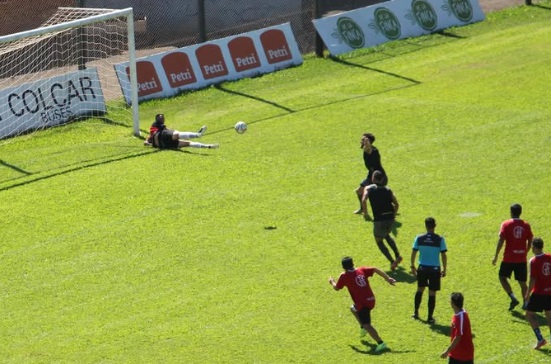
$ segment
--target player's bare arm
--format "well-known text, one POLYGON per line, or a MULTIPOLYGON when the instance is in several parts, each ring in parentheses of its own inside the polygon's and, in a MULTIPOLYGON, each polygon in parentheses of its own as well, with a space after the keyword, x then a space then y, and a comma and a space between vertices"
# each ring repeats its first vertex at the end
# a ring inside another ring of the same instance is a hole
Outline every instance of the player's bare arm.
POLYGON ((492 264, 495 265, 497 261, 499 254, 503 246, 504 242, 504 240, 500 238, 498 241, 494 258, 493 259, 492 264))
POLYGON ((395 279, 389 276, 383 271, 378 268, 374 268, 375 273, 376 273, 385 279, 389 284, 394 285, 395 285, 396 281, 395 279))
POLYGON ((362 200, 361 202, 364 219, 364 220, 369 221, 371 221, 372 220, 369 214, 367 207, 367 203, 369 192, 367 186, 364 188, 364 192, 362 196, 362 200))
POLYGON ((398 215, 399 204, 394 194, 392 194, 392 203, 394 208, 394 212, 395 216, 398 215))
POLYGON ((445 252, 441 252, 442 268, 441 276, 444 277, 446 276, 447 270, 447 253, 445 252))
POLYGON ((333 277, 329 277, 329 283, 333 288, 333 289, 337 291, 339 290, 336 285, 336 282, 333 277))
POLYGON ((416 276, 417 271, 416 273, 415 259, 417 254, 417 250, 412 249, 411 258, 411 263, 410 268, 411 266, 411 272, 413 276, 416 276))

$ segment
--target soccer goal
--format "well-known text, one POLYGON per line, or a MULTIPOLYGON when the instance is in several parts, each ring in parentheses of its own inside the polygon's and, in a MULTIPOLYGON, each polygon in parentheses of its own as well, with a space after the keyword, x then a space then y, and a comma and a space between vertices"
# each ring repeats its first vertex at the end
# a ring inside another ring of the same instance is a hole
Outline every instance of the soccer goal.
POLYGON ((90 117, 101 117, 115 123, 130 126, 136 136, 140 135, 133 14, 132 8, 119 10, 109 9, 69 8, 58 8, 56 13, 39 28, 0 37, 0 140, 90 117), (113 65, 121 62, 129 62, 130 83, 126 86, 131 89, 131 106, 125 102, 113 65))

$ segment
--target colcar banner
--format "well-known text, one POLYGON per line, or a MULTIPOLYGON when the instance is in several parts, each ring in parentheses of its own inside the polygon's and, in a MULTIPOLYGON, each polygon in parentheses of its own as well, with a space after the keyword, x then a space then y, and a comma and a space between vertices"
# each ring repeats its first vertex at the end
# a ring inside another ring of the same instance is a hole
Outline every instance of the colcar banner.
MULTIPOLYGON (((136 61, 138 84, 138 97, 139 101, 173 96, 183 91, 202 88, 225 81, 238 79, 276 71, 285 68, 302 64, 303 60, 289 23, 280 25, 177 49, 141 58, 136 61)), ((119 82, 127 103, 131 103, 131 91, 129 77, 129 62, 114 65, 119 82)))
POLYGON ((314 26, 331 54, 336 55, 350 52, 357 49, 366 48, 394 40, 419 36, 451 27, 464 25, 485 20, 485 16, 477 0, 394 0, 314 20, 314 26))
POLYGON ((0 139, 37 129, 41 129, 65 123, 82 116, 89 115, 101 115, 106 113, 105 100, 96 68, 91 68, 62 75, 36 81, 5 89, 0 90, 0 139))

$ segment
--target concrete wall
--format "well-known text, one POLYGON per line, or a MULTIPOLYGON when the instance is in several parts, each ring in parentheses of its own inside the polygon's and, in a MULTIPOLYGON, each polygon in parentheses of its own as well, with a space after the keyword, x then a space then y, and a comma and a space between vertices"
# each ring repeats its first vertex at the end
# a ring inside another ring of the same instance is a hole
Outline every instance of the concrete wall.
POLYGON ((50 16, 54 14, 58 7, 65 6, 75 6, 75 0, 0 0, 0 35, 10 34, 36 28, 46 21, 50 16))
MULTIPOLYGON (((118 8, 133 7, 136 18, 147 17, 147 42, 157 45, 164 45, 173 44, 177 45, 192 44, 196 42, 200 33, 199 28, 199 0, 168 0, 158 1, 136 0, 81 0, 85 7, 100 8, 118 8)), ((281 17, 279 24, 285 22, 285 18, 292 14, 300 13, 302 0, 272 0, 268 1, 248 0, 204 0, 206 19, 206 33, 227 31, 228 35, 237 33, 232 29, 239 29, 246 24, 253 24, 247 30, 261 28, 262 26, 253 27, 262 19, 272 19, 276 20, 281 17)), ((145 41, 137 35, 138 43, 145 41)), ((307 0, 310 4, 313 0, 307 0)))

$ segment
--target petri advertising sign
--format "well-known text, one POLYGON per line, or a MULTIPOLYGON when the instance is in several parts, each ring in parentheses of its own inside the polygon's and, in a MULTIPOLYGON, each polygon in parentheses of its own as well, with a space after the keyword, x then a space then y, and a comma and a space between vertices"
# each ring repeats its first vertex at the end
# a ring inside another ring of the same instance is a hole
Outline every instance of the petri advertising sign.
MULTIPOLYGON (((138 95, 139 101, 150 99, 170 97, 186 90, 203 88, 221 82, 259 75, 302 64, 303 60, 289 23, 262 29, 196 45, 185 47, 138 59, 136 63, 138 83, 138 95)), ((127 103, 131 104, 129 68, 128 62, 114 65, 119 82, 127 103)))

